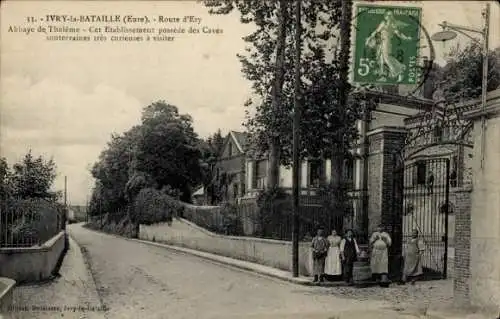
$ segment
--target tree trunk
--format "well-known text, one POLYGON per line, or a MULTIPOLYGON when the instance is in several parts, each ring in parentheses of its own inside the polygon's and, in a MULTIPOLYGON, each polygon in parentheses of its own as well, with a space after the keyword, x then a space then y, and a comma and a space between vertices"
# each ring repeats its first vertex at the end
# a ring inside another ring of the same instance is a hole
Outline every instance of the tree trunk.
MULTIPOLYGON (((280 0, 278 20, 278 32, 276 53, 275 76, 274 86, 272 92, 272 108, 275 114, 279 114, 279 111, 282 106, 282 91, 284 82, 285 70, 285 59, 286 37, 286 29, 288 18, 287 6, 288 2, 287 0, 280 0)), ((279 185, 280 165, 280 160, 281 146, 279 137, 276 132, 270 132, 271 135, 269 139, 269 156, 268 179, 268 187, 273 188, 279 185)))
MULTIPOLYGON (((340 24, 340 35, 339 74, 340 83, 339 98, 339 103, 341 107, 345 107, 347 105, 350 86, 348 82, 349 62, 350 38, 352 0, 342 0, 342 14, 340 24)), ((331 182, 335 190, 333 196, 334 202, 338 202, 337 198, 339 193, 341 184, 343 180, 344 162, 345 157, 344 153, 346 146, 343 136, 338 135, 335 140, 332 151, 331 170, 331 182)), ((334 212, 337 214, 341 214, 345 212, 334 212)))

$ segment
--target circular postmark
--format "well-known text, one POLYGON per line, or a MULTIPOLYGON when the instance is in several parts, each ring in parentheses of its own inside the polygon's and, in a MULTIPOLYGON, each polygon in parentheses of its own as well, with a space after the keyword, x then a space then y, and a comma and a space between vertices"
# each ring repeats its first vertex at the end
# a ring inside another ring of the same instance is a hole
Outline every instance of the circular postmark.
POLYGON ((413 88, 406 94, 413 95, 424 85, 432 70, 435 52, 431 39, 427 31, 422 25, 422 7, 385 5, 367 3, 355 3, 353 7, 353 15, 351 25, 351 43, 349 80, 353 86, 369 88, 376 86, 386 86, 405 85, 413 88))

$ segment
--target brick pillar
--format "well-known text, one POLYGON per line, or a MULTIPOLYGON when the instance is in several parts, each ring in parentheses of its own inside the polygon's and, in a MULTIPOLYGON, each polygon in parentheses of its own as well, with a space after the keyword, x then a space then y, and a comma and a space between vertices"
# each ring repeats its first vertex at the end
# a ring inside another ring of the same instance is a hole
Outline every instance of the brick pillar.
POLYGON ((469 305, 470 295, 470 279, 471 275, 470 270, 470 265, 471 225, 471 188, 464 188, 456 191, 455 194, 455 229, 454 244, 455 248, 453 281, 454 293, 454 301, 461 305, 469 305))
POLYGON ((390 262, 389 270, 391 274, 397 275, 401 267, 402 235, 402 216, 401 212, 403 196, 395 196, 394 187, 396 164, 400 159, 396 157, 403 148, 405 142, 406 130, 398 127, 383 127, 374 130, 368 133, 369 144, 368 167, 368 188, 369 192, 368 205, 368 235, 372 233, 380 223, 382 224, 388 233, 391 234, 393 244, 390 249, 390 262))

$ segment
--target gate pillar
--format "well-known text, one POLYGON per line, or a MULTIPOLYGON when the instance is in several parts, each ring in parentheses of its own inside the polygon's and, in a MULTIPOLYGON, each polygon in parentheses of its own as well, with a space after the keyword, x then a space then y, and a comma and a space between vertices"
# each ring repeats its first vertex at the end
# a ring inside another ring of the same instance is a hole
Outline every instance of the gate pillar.
MULTIPOLYGON (((471 197, 470 267, 470 288, 469 297, 472 305, 485 310, 490 309, 498 314, 500 306, 500 181, 500 165, 499 161, 500 153, 500 89, 488 93, 487 105, 484 109, 477 109, 465 115, 474 122, 473 136, 474 140, 473 159, 473 187, 471 197), (483 126, 483 118, 487 125, 483 126)), ((464 252, 470 247, 465 247, 464 252)), ((457 250, 456 254, 461 253, 457 250)))
POLYGON ((400 259, 402 248, 402 234, 401 230, 402 220, 402 215, 396 207, 403 208, 403 196, 398 196, 394 186, 403 186, 401 185, 395 185, 395 173, 403 157, 399 153, 404 147, 407 130, 401 127, 382 127, 371 131, 367 134, 369 141, 368 172, 368 233, 370 235, 375 230, 378 225, 382 224, 390 235, 391 233, 393 244, 390 250, 390 273, 400 270, 400 259))

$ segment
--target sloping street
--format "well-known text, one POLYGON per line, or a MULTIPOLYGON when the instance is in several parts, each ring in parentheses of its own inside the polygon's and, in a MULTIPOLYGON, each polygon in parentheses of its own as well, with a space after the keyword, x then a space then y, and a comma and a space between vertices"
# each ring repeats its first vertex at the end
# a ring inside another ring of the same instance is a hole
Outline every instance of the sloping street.
POLYGON ((359 309, 376 316, 376 309, 384 308, 387 304, 376 301, 360 301, 313 293, 315 287, 302 287, 226 267, 195 257, 173 253, 168 250, 91 231, 78 225, 71 225, 69 231, 72 237, 86 250, 101 298, 109 310, 105 316, 109 318, 261 318, 267 317, 278 318, 333 318, 341 312, 359 309))

